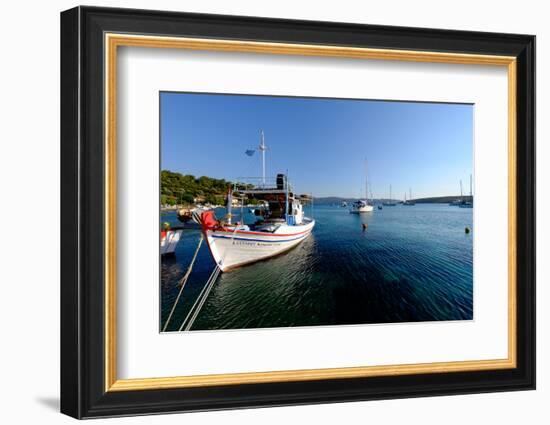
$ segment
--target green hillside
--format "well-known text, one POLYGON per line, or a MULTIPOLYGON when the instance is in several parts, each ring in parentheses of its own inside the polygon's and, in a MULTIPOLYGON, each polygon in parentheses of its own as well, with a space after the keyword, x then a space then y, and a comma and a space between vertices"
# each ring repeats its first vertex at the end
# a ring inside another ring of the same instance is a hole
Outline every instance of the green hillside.
POLYGON ((196 199, 200 203, 223 204, 228 187, 230 187, 232 183, 223 179, 216 179, 206 176, 196 177, 192 175, 185 175, 180 173, 167 170, 161 170, 161 204, 175 205, 176 204, 194 204, 196 199))

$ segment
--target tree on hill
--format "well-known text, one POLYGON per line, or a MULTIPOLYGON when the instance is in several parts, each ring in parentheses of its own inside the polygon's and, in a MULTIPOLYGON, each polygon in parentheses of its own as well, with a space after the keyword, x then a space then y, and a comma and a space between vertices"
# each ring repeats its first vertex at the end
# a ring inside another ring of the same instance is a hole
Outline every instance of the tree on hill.
POLYGON ((167 170, 161 170, 161 203, 170 205, 181 204, 192 204, 196 197, 204 198, 206 203, 219 204, 223 204, 225 195, 231 182, 221 179, 217 179, 205 176, 197 177, 190 175, 184 175, 180 173, 167 170))

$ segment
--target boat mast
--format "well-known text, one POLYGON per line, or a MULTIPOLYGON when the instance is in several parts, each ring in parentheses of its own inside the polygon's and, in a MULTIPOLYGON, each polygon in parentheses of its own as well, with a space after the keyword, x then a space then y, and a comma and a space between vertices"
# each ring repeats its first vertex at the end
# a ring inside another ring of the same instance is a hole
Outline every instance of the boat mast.
POLYGON ((226 207, 227 215, 227 224, 232 224, 232 209, 233 193, 231 187, 228 188, 227 199, 226 207))
POLYGON ((462 180, 460 180, 460 197, 462 203, 463 201, 463 193, 462 184, 462 180))
POLYGON ((285 195, 285 218, 286 224, 290 224, 289 221, 289 196, 288 177, 288 170, 286 170, 286 174, 284 183, 286 192, 285 195))
POLYGON ((367 162, 365 158, 365 198, 367 205, 368 203, 368 179, 367 162))
MULTIPOLYGON (((470 174, 470 197, 472 197, 472 174, 470 174)), ((473 201, 473 198, 472 199, 473 201)))
POLYGON ((264 134, 263 130, 261 130, 260 141, 259 150, 261 151, 262 155, 262 183, 265 187, 265 151, 267 150, 267 146, 265 145, 264 134))

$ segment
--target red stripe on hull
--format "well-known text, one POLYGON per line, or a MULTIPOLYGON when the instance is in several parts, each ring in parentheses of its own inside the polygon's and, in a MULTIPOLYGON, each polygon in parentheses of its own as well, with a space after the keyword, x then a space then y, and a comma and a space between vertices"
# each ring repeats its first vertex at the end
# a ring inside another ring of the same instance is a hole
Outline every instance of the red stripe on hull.
POLYGON ((210 230, 215 233, 223 233, 231 235, 234 234, 256 235, 273 236, 277 237, 281 237, 296 236, 307 232, 310 230, 307 230, 300 232, 289 234, 276 234, 269 232, 264 232, 244 231, 240 230, 234 231, 225 231, 209 229, 210 230))

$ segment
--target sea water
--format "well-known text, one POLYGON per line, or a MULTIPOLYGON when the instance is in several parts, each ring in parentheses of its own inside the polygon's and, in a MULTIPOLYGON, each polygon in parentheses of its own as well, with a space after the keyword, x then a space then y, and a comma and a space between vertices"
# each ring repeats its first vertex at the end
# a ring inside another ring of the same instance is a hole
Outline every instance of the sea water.
MULTIPOLYGON (((316 205, 307 209, 306 216, 312 216, 317 221, 312 234, 295 248, 279 256, 239 268, 220 275, 191 330, 231 329, 436 321, 473 319, 473 213, 473 209, 437 204, 417 204, 413 206, 398 205, 360 214, 350 214, 347 209, 338 206, 316 205), (468 226, 472 232, 465 233, 468 226)), ((173 257, 161 258, 161 324, 165 322, 179 290, 178 282, 185 273, 199 241, 200 231, 185 231, 173 257)), ((204 242, 167 330, 177 330, 204 286, 214 267, 214 262, 204 242)), ((175 212, 161 214, 161 221, 177 225, 175 212)), ((254 216, 245 212, 245 221, 254 222, 254 216)), ((219 208, 215 213, 221 218, 226 211, 219 208)))

